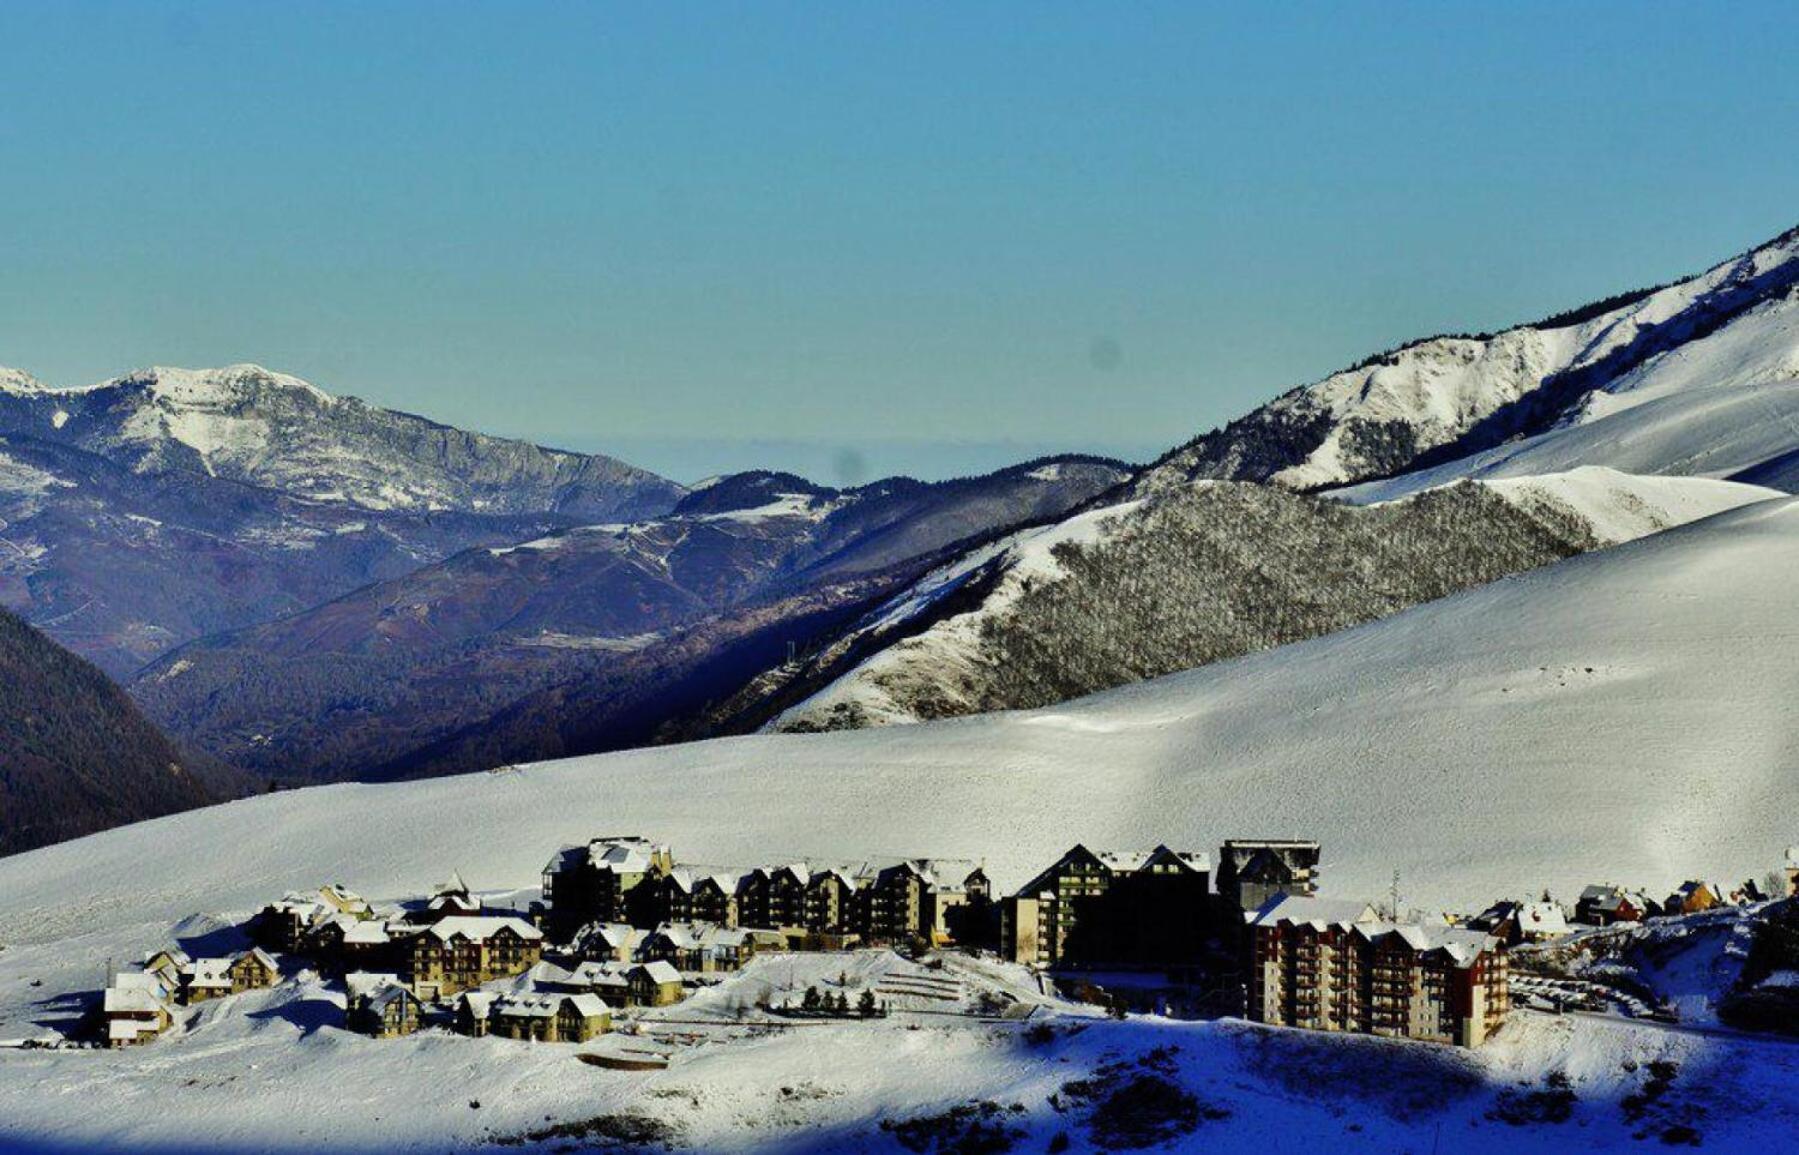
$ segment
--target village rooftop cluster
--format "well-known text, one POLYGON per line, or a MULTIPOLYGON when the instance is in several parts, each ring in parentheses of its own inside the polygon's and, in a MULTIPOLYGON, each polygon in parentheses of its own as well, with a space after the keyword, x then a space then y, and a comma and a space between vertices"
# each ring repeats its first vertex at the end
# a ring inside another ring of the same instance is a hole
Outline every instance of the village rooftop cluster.
MULTIPOLYGON (((1502 1027, 1511 1009, 1509 949, 1565 936, 1578 925, 1598 927, 1767 898, 1753 881, 1731 890, 1695 880, 1658 903, 1638 891, 1607 885, 1587 887, 1569 912, 1552 900, 1504 901, 1466 919, 1405 917, 1372 903, 1319 898, 1320 844, 1305 840, 1231 840, 1213 858, 1194 851, 1095 852, 1077 844, 1010 895, 995 899, 983 865, 968 859, 914 858, 828 864, 793 862, 736 870, 677 863, 668 844, 626 835, 559 849, 543 871, 541 899, 526 910, 490 910, 456 873, 420 901, 382 912, 341 884, 287 895, 258 911, 246 928, 255 945, 222 957, 191 957, 177 949, 159 950, 133 969, 110 972, 100 1008, 107 1045, 120 1047, 150 1042, 173 1025, 178 1007, 274 986, 289 972, 307 968, 342 980, 345 1028, 374 1037, 399 1037, 436 1024, 466 1035, 583 1043, 614 1029, 614 1013, 668 1006, 764 954, 890 947, 915 958, 947 947, 982 953, 1081 989, 1094 974, 1153 972, 1231 995, 1219 1010, 1266 1024, 1476 1046, 1502 1027)), ((763 1012, 871 1017, 887 1011, 869 990, 857 1001, 809 990, 799 1006, 762 1007, 763 1012)), ((1799 849, 1788 851, 1782 890, 1799 891, 1799 849)))

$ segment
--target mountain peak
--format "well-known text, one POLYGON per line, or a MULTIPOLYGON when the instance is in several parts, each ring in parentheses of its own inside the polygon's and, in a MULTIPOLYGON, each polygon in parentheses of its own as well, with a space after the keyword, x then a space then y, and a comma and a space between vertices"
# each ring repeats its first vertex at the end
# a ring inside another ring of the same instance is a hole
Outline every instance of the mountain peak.
POLYGON ((219 368, 199 369, 159 366, 136 370, 107 384, 119 386, 142 385, 160 399, 177 404, 208 404, 248 399, 258 394, 272 392, 303 395, 322 405, 336 403, 336 398, 301 378, 273 371, 254 363, 238 363, 219 368))

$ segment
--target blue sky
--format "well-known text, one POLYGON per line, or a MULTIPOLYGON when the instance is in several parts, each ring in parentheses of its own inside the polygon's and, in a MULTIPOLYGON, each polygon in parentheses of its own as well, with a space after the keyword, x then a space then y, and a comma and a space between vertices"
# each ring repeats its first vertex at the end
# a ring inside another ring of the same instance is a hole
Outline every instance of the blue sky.
POLYGON ((1799 94, 1788 65, 1799 22, 1795 5, 981 5, 83 4, 3 1, 0 18, 0 360, 59 384, 89 383, 139 365, 262 362, 343 392, 466 426, 624 454, 683 478, 760 462, 828 476, 849 449, 868 472, 952 473, 1058 447, 1148 455, 1371 351, 1429 331, 1492 328, 1700 268, 1799 221, 1799 94))

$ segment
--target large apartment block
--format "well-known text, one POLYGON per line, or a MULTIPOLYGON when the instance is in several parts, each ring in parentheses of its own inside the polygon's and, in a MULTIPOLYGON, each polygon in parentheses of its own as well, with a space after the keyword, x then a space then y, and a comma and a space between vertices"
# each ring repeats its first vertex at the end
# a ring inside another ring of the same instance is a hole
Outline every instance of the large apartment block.
POLYGON ((1078 963, 1153 963, 1189 959, 1196 955, 1208 926, 1211 909, 1209 860, 1204 853, 1178 852, 1161 845, 1147 853, 1094 852, 1078 844, 1000 904, 1000 951, 1007 960, 1044 967, 1078 963))
POLYGON ((855 940, 897 942, 914 936, 940 945, 956 938, 968 908, 984 909, 990 898, 990 886, 981 865, 965 859, 917 858, 872 860, 843 867, 794 862, 742 871, 676 865, 668 846, 636 837, 612 837, 562 849, 543 869, 545 922, 554 938, 567 941, 588 927, 618 923, 648 929, 668 923, 695 922, 779 931, 797 945, 808 941, 855 940))
POLYGON ((1312 895, 1318 890, 1320 847, 1316 841, 1291 839, 1238 839, 1226 841, 1221 849, 1217 866, 1218 891, 1221 897, 1242 911, 1256 911, 1277 894, 1312 895))
POLYGON ((1247 917, 1251 934, 1247 1017, 1264 1023, 1328 1031, 1345 1031, 1468 1046, 1477 1046, 1504 1022, 1510 1010, 1507 960, 1503 943, 1492 935, 1468 928, 1383 920, 1369 904, 1279 894, 1247 917))

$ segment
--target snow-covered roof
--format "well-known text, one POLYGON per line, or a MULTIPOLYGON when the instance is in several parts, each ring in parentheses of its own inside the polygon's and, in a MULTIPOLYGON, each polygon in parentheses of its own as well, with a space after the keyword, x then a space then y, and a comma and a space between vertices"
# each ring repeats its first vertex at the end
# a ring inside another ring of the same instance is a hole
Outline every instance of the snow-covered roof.
POLYGON ((110 1040, 119 1040, 132 1041, 146 1034, 157 1034, 161 1029, 161 1024, 154 1020, 128 1019, 112 1019, 107 1022, 107 1033, 110 1040))
POLYGON ((1316 929, 1345 928, 1357 924, 1379 922, 1372 904, 1350 900, 1332 900, 1309 896, 1296 896, 1283 893, 1272 897, 1258 910, 1246 913, 1246 919, 1252 926, 1307 925, 1316 929))
POLYGON ((609 988, 623 987, 628 984, 628 973, 630 964, 588 961, 579 964, 572 971, 564 972, 564 978, 555 981, 563 985, 580 986, 601 986, 609 988))
POLYGON ((433 890, 433 897, 440 897, 454 895, 466 895, 470 894, 470 889, 458 871, 453 871, 449 877, 435 886, 433 890))
POLYGON ((668 855, 668 847, 639 836, 611 837, 592 840, 587 847, 587 859, 595 868, 621 873, 645 873, 651 868, 656 857, 668 855))
POLYGON ((456 1005, 467 1008, 476 1018, 485 1018, 493 1005, 501 996, 499 992, 480 989, 462 991, 456 998, 456 1005))
POLYGON ((608 1014, 609 1007, 599 996, 585 993, 553 995, 502 994, 491 1003, 491 1013, 497 1016, 539 1018, 553 1018, 566 1005, 571 1005, 578 1015, 587 1018, 608 1014))
POLYGON ((384 985, 376 988, 365 996, 369 1009, 381 1010, 393 1002, 403 1000, 418 1001, 412 991, 403 985, 384 985))
POLYGON ((1518 920, 1521 930, 1542 934, 1566 934, 1569 929, 1565 913, 1558 903, 1538 901, 1519 905, 1518 920))
POLYGON ((342 929, 342 940, 345 944, 368 945, 384 945, 392 940, 388 925, 378 920, 368 919, 358 919, 352 916, 339 916, 335 923, 342 929))
POLYGON ((673 965, 665 960, 658 960, 651 962, 634 964, 629 973, 643 973, 653 982, 659 984, 680 981, 680 973, 673 965))
POLYGON ((1437 923, 1398 923, 1377 921, 1369 923, 1356 923, 1353 930, 1371 941, 1389 934, 1397 935, 1414 950, 1423 953, 1441 951, 1458 967, 1468 967, 1485 952, 1494 949, 1499 940, 1483 931, 1437 923))
POLYGON ((189 987, 202 988, 229 988, 232 982, 229 971, 234 959, 213 957, 193 959, 182 971, 185 982, 189 987))
POLYGON ((113 986, 106 989, 103 994, 103 1012, 107 1014, 151 1014, 166 1009, 165 996, 159 993, 160 989, 154 991, 142 988, 113 986))
POLYGON ((1371 941, 1390 935, 1396 935, 1411 948, 1421 953, 1442 951, 1458 966, 1469 966, 1484 952, 1498 946, 1498 939, 1483 931, 1431 921, 1393 921, 1380 918, 1371 904, 1349 900, 1335 900, 1281 894, 1272 898, 1258 910, 1246 915, 1252 926, 1306 926, 1316 930, 1333 929, 1351 931, 1371 941))
POLYGON ((369 995, 385 987, 402 985, 402 981, 397 974, 382 972, 370 972, 358 971, 347 973, 344 980, 347 994, 352 1000, 369 995))
POLYGON ((445 918, 427 928, 426 933, 446 942, 451 938, 458 935, 471 940, 482 940, 492 936, 503 929, 509 929, 520 938, 527 941, 535 941, 543 938, 540 930, 521 919, 511 916, 473 916, 457 915, 445 918))
POLYGON ((592 949, 595 945, 602 945, 611 950, 616 950, 629 946, 640 934, 638 929, 626 923, 610 923, 595 922, 586 925, 576 932, 574 943, 578 950, 592 949))
POLYGON ((164 959, 178 968, 191 961, 190 956, 184 951, 178 948, 168 948, 151 953, 142 962, 144 968, 148 969, 160 959, 164 959))

